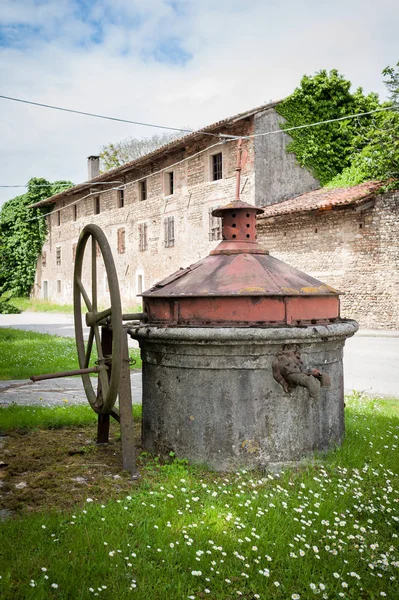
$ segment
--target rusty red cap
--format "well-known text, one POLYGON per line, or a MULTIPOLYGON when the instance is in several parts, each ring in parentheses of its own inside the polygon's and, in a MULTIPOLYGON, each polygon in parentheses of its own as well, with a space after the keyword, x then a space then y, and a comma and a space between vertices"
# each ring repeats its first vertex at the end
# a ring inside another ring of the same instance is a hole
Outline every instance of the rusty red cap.
POLYGON ((257 241, 256 226, 256 215, 264 212, 263 210, 238 200, 220 208, 216 209, 212 212, 213 216, 222 218, 222 233, 223 241, 209 254, 239 254, 244 252, 254 254, 267 254, 267 251, 261 247, 257 241))
POLYGON ((142 294, 150 323, 179 326, 264 326, 331 322, 339 317, 339 293, 331 287, 269 255, 256 240, 256 214, 263 213, 261 209, 240 201, 236 201, 213 211, 213 215, 222 218, 223 241, 204 259, 185 269, 181 269, 142 294))

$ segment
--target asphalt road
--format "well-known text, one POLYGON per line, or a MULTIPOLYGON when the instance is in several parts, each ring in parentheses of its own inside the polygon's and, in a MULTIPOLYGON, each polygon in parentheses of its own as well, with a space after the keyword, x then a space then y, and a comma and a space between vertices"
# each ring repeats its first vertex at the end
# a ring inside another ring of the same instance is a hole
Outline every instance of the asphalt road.
MULTIPOLYGON (((355 390, 383 396, 399 398, 399 331, 370 331, 364 330, 358 332, 354 337, 347 340, 344 350, 344 382, 346 391, 355 390)), ((19 315, 0 315, 0 327, 12 327, 71 337, 74 337, 73 316, 55 313, 45 313, 25 312, 19 315)))
POLYGON ((344 352, 344 381, 345 389, 364 391, 370 394, 399 398, 399 332, 365 332, 359 331, 356 335, 346 341, 344 352))

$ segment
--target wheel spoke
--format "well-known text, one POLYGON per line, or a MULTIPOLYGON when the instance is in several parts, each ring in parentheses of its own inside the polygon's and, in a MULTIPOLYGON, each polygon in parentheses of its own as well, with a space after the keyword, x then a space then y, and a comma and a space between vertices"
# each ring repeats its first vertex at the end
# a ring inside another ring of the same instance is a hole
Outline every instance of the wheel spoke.
POLYGON ((101 396, 104 401, 108 393, 109 387, 109 383, 108 374, 106 368, 106 360, 104 356, 102 347, 101 338, 98 325, 94 325, 91 330, 95 339, 97 349, 98 359, 98 365, 100 370, 98 375, 99 385, 101 392, 101 396))
POLYGON ((105 369, 101 369, 98 375, 101 388, 101 394, 104 401, 105 401, 109 388, 109 383, 107 371, 105 369))
POLYGON ((94 337, 94 333, 93 328, 91 328, 89 334, 89 336, 85 355, 85 359, 84 368, 87 368, 89 364, 92 350, 93 341, 94 337))
POLYGON ((91 312, 93 309, 93 307, 88 295, 84 287, 80 278, 79 277, 76 281, 78 287, 80 292, 82 295, 86 305, 87 309, 91 312))
POLYGON ((101 339, 99 330, 98 325, 94 325, 92 328, 93 331, 97 349, 98 359, 99 362, 104 360, 102 349, 101 339))
POLYGON ((96 240, 93 235, 92 240, 92 300, 93 310, 97 312, 97 244, 96 240))

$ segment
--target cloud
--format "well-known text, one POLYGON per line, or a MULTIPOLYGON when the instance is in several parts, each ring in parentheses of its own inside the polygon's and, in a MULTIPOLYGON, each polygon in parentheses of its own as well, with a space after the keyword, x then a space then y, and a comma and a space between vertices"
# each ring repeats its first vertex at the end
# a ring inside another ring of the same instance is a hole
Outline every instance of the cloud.
MULTIPOLYGON (((390 0, 377 3, 354 0, 329 4, 308 0, 288 0, 284 3, 256 0, 241 1, 183 0, 100 0, 93 2, 86 0, 3 0, 0 21, 0 77, 2 94, 113 116, 180 127, 199 127, 290 93, 305 73, 311 74, 318 70, 336 68, 358 86, 385 94, 380 71, 388 64, 395 64, 398 59, 395 27, 399 6, 390 0)), ((0 100, 0 125, 2 133, 0 151, 0 185, 25 183, 32 176, 79 181, 86 179, 85 156, 97 153, 103 144, 130 136, 150 136, 155 130, 103 121, 0 100)), ((14 191, 0 190, 2 200, 15 195, 14 191)))

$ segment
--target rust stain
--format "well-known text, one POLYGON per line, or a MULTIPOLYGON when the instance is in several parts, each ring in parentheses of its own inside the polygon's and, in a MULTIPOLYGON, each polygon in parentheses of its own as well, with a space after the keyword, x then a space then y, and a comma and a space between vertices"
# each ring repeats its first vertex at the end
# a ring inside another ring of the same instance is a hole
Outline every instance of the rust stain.
POLYGON ((322 286, 316 287, 311 286, 307 287, 302 287, 300 291, 303 293, 309 293, 307 294, 317 293, 321 293, 319 292, 324 290, 322 289, 326 286, 322 286))
POLYGON ((241 445, 242 449, 246 450, 249 454, 253 454, 257 452, 259 452, 260 446, 259 448, 259 444, 260 443, 255 440, 243 440, 241 445))
POLYGON ((264 287, 258 287, 254 286, 252 287, 248 287, 242 288, 239 290, 239 294, 244 294, 257 292, 266 293, 266 291, 264 287))

